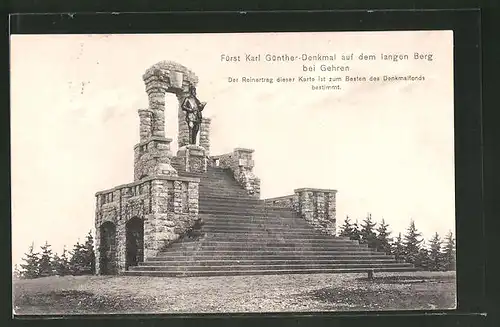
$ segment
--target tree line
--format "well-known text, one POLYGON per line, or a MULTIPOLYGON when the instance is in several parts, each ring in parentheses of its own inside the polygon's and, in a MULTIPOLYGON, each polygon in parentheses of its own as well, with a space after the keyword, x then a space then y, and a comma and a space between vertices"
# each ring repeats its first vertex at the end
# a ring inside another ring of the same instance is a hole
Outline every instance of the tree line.
POLYGON ((94 239, 90 230, 87 235, 84 243, 77 242, 73 247, 72 251, 67 251, 65 247, 60 255, 52 251, 51 246, 48 242, 41 246, 39 251, 35 251, 33 242, 29 247, 28 252, 24 254, 23 261, 20 265, 20 268, 16 265, 14 269, 14 278, 29 279, 58 275, 58 276, 73 275, 90 275, 95 273, 95 262, 94 239))
POLYGON ((456 249, 455 240, 451 231, 442 239, 437 232, 426 242, 422 235, 417 229, 412 219, 404 235, 400 233, 395 237, 390 237, 389 225, 383 220, 378 224, 372 220, 371 214, 368 214, 359 226, 356 220, 352 223, 348 215, 340 229, 339 236, 343 236, 348 237, 352 240, 357 240, 361 244, 366 244, 371 248, 381 252, 393 255, 398 262, 405 262, 413 264, 420 270, 437 271, 448 271, 456 269, 456 249))

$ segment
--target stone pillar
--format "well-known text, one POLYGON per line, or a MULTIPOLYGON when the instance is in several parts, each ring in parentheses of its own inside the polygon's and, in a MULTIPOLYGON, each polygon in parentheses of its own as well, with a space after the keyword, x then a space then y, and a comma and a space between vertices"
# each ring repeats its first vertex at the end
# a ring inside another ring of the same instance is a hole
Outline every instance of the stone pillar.
POLYGON ((185 98, 189 96, 189 92, 186 88, 176 94, 178 101, 178 150, 184 146, 189 145, 189 129, 186 120, 186 113, 182 109, 182 104, 185 98))
POLYGON ((297 208, 298 213, 313 227, 330 235, 336 235, 336 190, 303 188, 295 190, 295 194, 298 200, 297 208))
POLYGON ((179 168, 187 172, 202 173, 207 172, 207 164, 208 160, 204 148, 200 146, 194 145, 187 145, 180 148, 177 153, 177 158, 180 158, 181 167, 179 168))
POLYGON ((175 214, 179 214, 182 213, 182 182, 180 181, 174 181, 173 185, 174 187, 174 199, 173 203, 174 207, 173 210, 175 214))
POLYGON ((254 151, 253 149, 239 148, 235 148, 231 159, 232 163, 232 167, 233 173, 235 178, 243 187, 247 192, 250 195, 257 198, 260 198, 260 179, 255 176, 253 172, 254 164, 252 155, 254 151))
POLYGON ((144 142, 152 136, 152 111, 149 109, 140 109, 138 110, 140 121, 140 142, 144 142))
POLYGON ((125 219, 120 219, 123 217, 120 217, 116 225, 116 250, 117 270, 119 274, 125 271, 126 267, 126 232, 125 219))
POLYGON ((198 216, 199 208, 199 183, 195 182, 189 182, 188 187, 188 206, 189 214, 193 215, 198 216))
POLYGON ((100 222, 98 217, 96 217, 95 226, 94 244, 95 264, 95 272, 96 276, 101 274, 101 269, 100 265, 101 259, 101 248, 100 250, 102 234, 101 233, 100 222))
POLYGON ((152 125, 151 123, 152 136, 165 137, 165 90, 162 88, 153 88, 148 90, 149 108, 152 113, 152 125))
POLYGON ((325 207, 328 223, 329 221, 328 228, 328 233, 331 235, 336 235, 336 191, 331 191, 333 192, 327 192, 326 195, 326 209, 325 207))
POLYGON ((201 123, 200 130, 199 145, 205 149, 205 154, 208 158, 209 157, 210 147, 210 141, 209 137, 210 131, 210 127, 211 119, 209 118, 203 118, 201 123))
POLYGON ((171 165, 172 154, 170 151, 170 145, 171 139, 165 138, 153 137, 148 140, 138 144, 134 148, 134 180, 136 181, 146 177, 149 177, 154 175, 177 176, 177 172, 171 165))

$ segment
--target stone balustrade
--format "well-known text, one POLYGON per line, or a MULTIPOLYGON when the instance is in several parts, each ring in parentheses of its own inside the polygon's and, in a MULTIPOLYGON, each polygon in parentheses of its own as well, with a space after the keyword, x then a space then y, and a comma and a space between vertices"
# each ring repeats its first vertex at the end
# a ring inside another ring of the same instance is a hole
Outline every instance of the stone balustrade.
POLYGON ((260 179, 255 176, 253 172, 254 162, 252 156, 254 149, 239 148, 235 148, 233 152, 210 157, 210 165, 213 166, 229 169, 233 172, 233 176, 246 191, 250 195, 257 198, 260 198, 260 179))

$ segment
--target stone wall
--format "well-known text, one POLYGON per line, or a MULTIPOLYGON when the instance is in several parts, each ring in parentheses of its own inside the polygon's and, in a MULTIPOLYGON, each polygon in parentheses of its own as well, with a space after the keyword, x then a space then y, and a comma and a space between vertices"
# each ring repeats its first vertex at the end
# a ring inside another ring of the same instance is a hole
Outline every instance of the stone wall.
POLYGON ((115 245, 116 251, 116 266, 119 272, 125 271, 126 257, 126 222, 135 217, 144 220, 144 257, 151 257, 181 237, 189 229, 193 226, 198 219, 198 195, 199 179, 183 177, 157 177, 145 178, 140 181, 119 186, 96 194, 96 217, 95 221, 96 233, 96 265, 97 273, 100 274, 101 250, 101 226, 108 221, 116 227, 116 234, 115 245))
POLYGON ((248 194, 257 198, 260 198, 260 179, 255 176, 253 172, 254 163, 252 156, 254 150, 242 148, 235 148, 233 152, 225 154, 210 157, 210 164, 213 166, 217 166, 222 168, 231 169, 234 177, 242 187, 246 190, 248 194))
POLYGON ((298 195, 294 194, 290 195, 272 198, 268 198, 263 200, 265 204, 265 205, 291 209, 297 212, 299 212, 299 206, 298 195))
POLYGON ((297 211, 311 226, 328 234, 332 235, 336 235, 336 190, 324 189, 303 188, 295 190, 295 197, 298 201, 297 206, 297 211))

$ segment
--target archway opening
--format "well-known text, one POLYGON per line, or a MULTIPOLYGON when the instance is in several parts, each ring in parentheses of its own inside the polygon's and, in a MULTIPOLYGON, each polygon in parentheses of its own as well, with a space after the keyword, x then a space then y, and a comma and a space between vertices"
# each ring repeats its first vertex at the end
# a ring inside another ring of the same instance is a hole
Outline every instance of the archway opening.
POLYGON ((126 266, 127 270, 130 266, 137 266, 139 262, 144 261, 144 223, 142 218, 134 217, 126 223, 126 266))
POLYGON ((104 275, 113 275, 117 273, 116 256, 116 226, 111 222, 106 222, 101 225, 100 230, 100 261, 99 263, 100 273, 104 275))
POLYGON ((165 120, 166 136, 172 139, 171 146, 171 150, 174 155, 177 153, 178 147, 178 134, 179 130, 178 125, 179 123, 179 119, 185 119, 184 115, 179 116, 179 101, 176 95, 172 93, 167 92, 165 96, 165 120))

